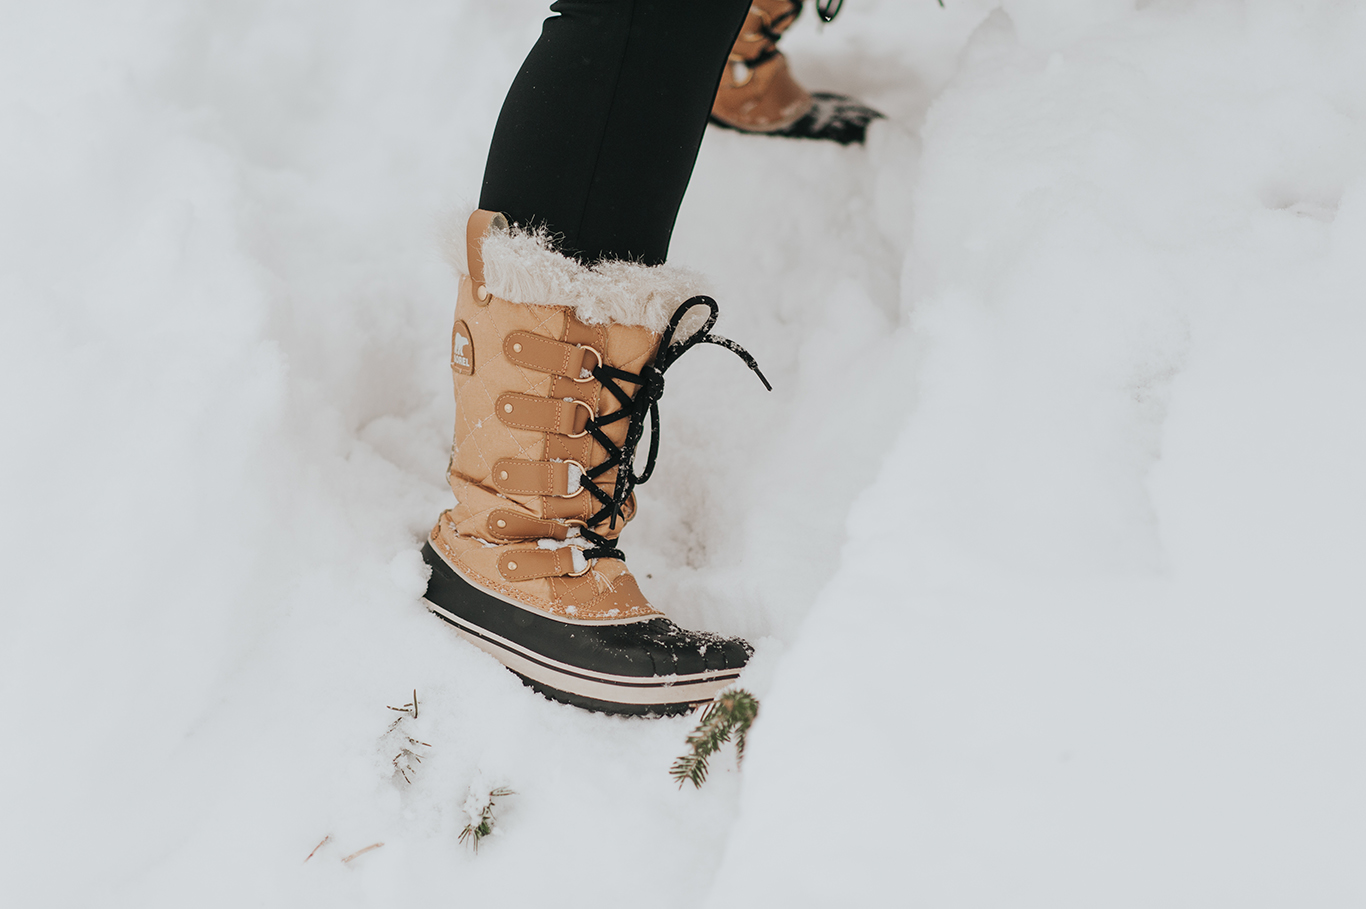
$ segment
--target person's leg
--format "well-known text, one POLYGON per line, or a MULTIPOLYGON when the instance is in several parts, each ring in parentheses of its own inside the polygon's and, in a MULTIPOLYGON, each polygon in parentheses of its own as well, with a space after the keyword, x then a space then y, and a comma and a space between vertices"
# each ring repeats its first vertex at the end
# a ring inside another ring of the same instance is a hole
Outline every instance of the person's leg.
POLYGON ((506 213, 514 223, 547 228, 566 253, 588 263, 604 259, 626 259, 652 265, 664 263, 673 226, 692 170, 725 62, 751 4, 748 0, 559 0, 508 94, 492 140, 479 208, 506 213))

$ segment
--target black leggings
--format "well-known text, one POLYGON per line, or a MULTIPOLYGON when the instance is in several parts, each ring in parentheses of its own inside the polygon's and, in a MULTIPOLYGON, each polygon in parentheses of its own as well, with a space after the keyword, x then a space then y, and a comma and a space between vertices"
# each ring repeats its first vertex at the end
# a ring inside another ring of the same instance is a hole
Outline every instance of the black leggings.
POLYGON ((653 265, 665 262, 672 229, 691 174, 725 62, 749 8, 751 0, 558 0, 550 8, 559 15, 549 18, 508 93, 492 139, 479 207, 507 214, 514 223, 547 228, 562 250, 588 264, 603 259, 630 259, 653 265))

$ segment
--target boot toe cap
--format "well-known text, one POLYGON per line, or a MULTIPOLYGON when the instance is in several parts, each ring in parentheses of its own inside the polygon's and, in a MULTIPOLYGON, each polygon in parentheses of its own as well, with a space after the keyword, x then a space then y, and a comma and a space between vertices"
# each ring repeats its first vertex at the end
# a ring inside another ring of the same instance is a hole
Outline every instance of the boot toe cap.
POLYGON ((509 603, 464 579, 428 545, 423 553, 433 570, 426 597, 431 609, 457 627, 470 641, 490 653, 544 693, 586 707, 612 712, 672 712, 709 700, 736 680, 753 650, 744 640, 686 630, 664 617, 617 623, 567 622, 509 603))

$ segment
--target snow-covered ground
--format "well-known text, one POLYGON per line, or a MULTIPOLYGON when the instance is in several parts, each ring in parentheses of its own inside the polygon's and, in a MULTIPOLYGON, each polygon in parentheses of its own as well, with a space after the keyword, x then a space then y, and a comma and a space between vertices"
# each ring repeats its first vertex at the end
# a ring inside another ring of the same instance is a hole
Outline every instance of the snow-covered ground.
POLYGON ((745 683, 763 702, 743 770, 723 760, 704 789, 679 791, 666 773, 694 720, 633 721, 590 715, 544 701, 421 609, 418 541, 449 498, 443 479, 452 409, 446 348, 455 288, 438 239, 477 192, 487 140, 505 89, 545 15, 542 1, 54 0, 0 10, 0 899, 6 906, 808 906, 1060 907, 1361 906, 1366 900, 1366 62, 1366 9, 1350 1, 856 0, 823 32, 807 17, 784 42, 804 82, 859 95, 887 112, 863 150, 710 133, 674 238, 673 259, 714 276, 724 333, 747 345, 775 384, 770 395, 726 352, 701 348, 670 371, 660 467, 625 546, 647 593, 683 623, 750 636, 759 649, 745 683), (512 788, 479 855, 458 844, 468 794, 512 788), (425 743, 409 784, 391 764, 407 734, 425 743), (391 726, 416 688, 421 712, 391 726))

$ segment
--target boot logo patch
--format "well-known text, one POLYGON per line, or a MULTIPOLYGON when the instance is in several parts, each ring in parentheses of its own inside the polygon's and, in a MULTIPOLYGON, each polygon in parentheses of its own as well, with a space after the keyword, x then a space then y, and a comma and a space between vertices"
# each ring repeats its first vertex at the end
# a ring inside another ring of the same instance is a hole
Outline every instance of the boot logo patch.
POLYGON ((474 375, 474 349, 470 331, 464 320, 459 320, 455 322, 452 339, 452 347, 451 366, 454 372, 466 375, 474 375))

